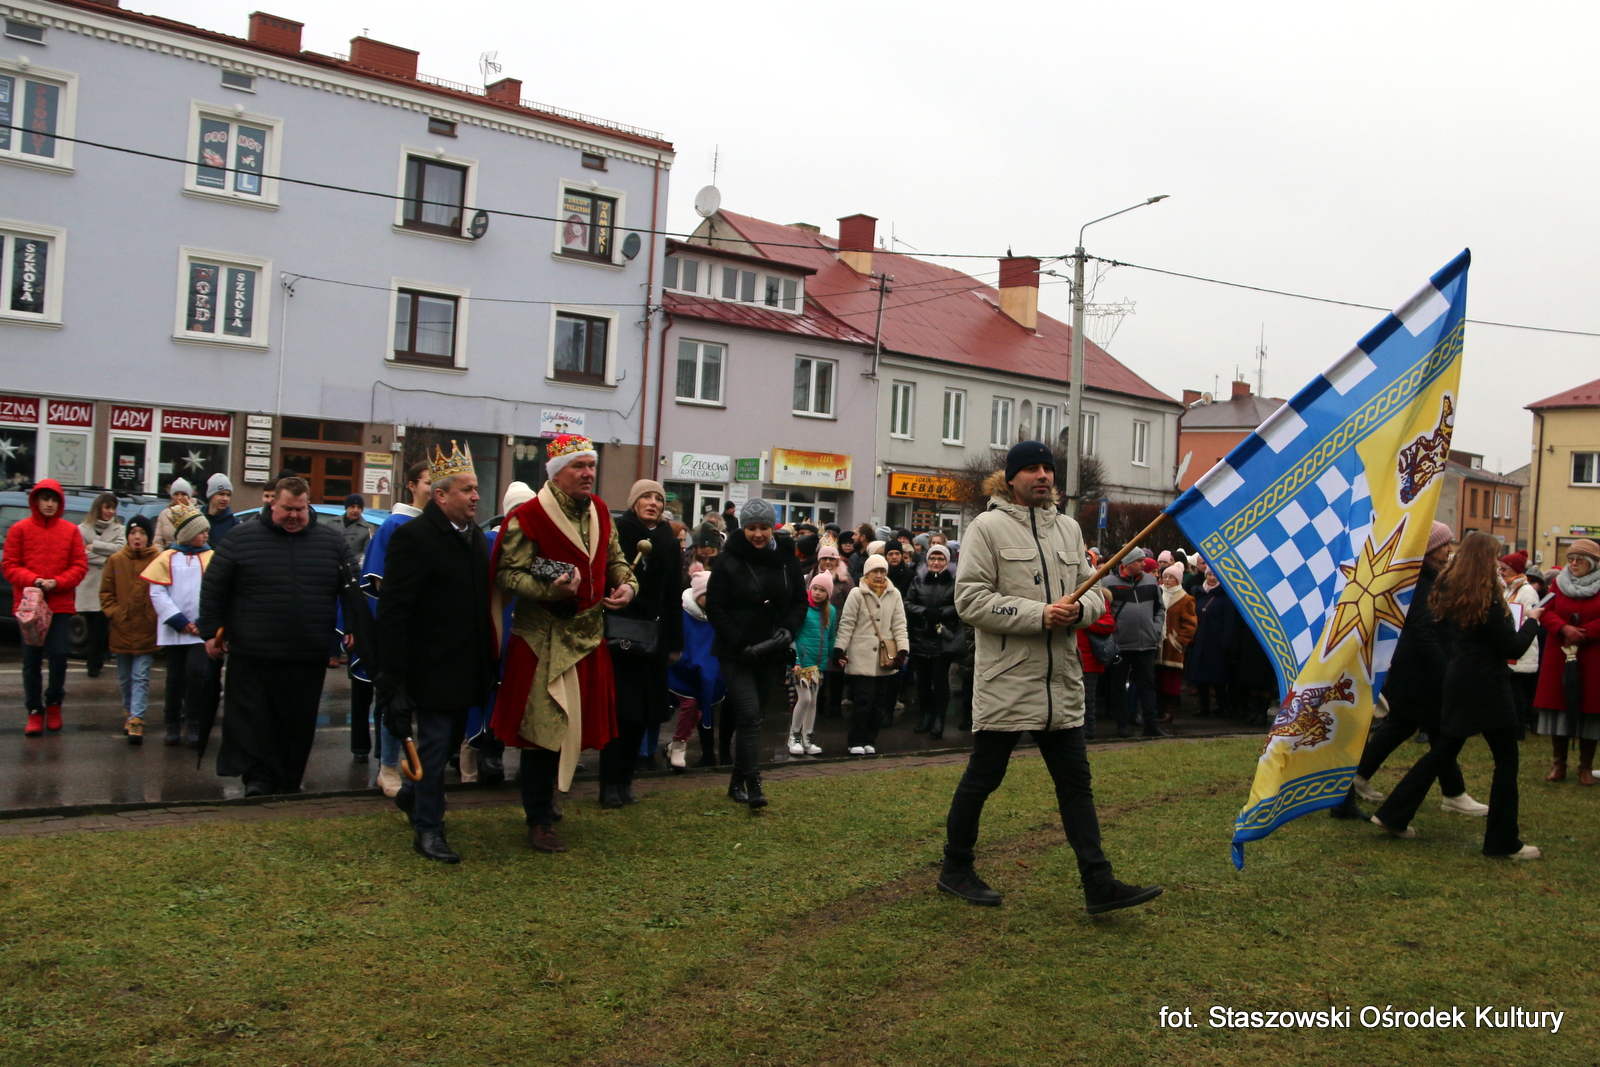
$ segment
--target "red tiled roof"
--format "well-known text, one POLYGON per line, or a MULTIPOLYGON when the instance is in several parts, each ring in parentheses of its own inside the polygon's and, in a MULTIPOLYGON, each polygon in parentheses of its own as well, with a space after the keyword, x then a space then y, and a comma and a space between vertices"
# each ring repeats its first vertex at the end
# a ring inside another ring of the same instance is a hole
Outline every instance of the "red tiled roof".
POLYGON ((663 306, 674 317, 696 319, 729 325, 790 334, 866 347, 874 344, 871 338, 834 317, 810 299, 806 300, 804 313, 797 314, 729 301, 723 301, 667 291, 663 295, 663 306))
POLYGON ((247 39, 220 33, 178 21, 123 9, 93 0, 51 0, 51 2, 247 50, 282 59, 342 72, 496 110, 518 114, 664 151, 673 151, 672 143, 623 124, 611 124, 608 120, 588 121, 555 111, 490 99, 473 91, 453 88, 355 65, 346 60, 307 51, 287 52, 261 45, 247 39))
POLYGON ((1590 382, 1562 392, 1526 406, 1527 410, 1538 410, 1550 408, 1575 407, 1600 407, 1600 378, 1590 382))
MULTIPOLYGON (((885 350, 1058 382, 1070 381, 1070 326, 1041 313, 1036 331, 1031 333, 999 310, 997 289, 958 271, 901 254, 875 250, 872 269, 893 275, 883 314, 883 341, 885 350)), ((775 260, 815 267, 818 273, 807 282, 807 296, 869 337, 875 328, 878 300, 872 279, 857 274, 835 256, 836 239, 722 210, 719 214, 740 236, 775 260)), ((1092 342, 1085 342, 1087 387, 1176 405, 1180 403, 1153 386, 1092 342)))

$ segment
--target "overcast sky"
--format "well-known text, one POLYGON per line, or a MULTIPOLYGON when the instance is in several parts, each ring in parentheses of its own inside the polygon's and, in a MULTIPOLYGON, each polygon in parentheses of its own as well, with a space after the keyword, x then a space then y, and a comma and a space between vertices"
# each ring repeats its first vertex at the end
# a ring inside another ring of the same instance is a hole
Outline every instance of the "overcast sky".
MULTIPOLYGON (((306 48, 341 53, 358 33, 419 50, 421 73, 480 84, 479 55, 491 50, 532 99, 662 131, 679 152, 671 181, 671 228, 692 229, 694 192, 711 181, 713 150, 720 145, 723 206, 779 222, 810 221, 835 234, 837 217, 866 211, 920 251, 1064 255, 1083 222, 1161 192, 1172 198, 1089 230, 1090 254, 1236 281, 1392 308, 1465 246, 1473 250, 1468 316, 1600 332, 1593 296, 1597 157, 1593 50, 1600 10, 1595 4, 1345 3, 1339 5, 1144 3, 863 4, 619 3, 591 7, 484 0, 374 4, 340 0, 125 0, 125 6, 242 36, 253 8, 304 21, 306 48)), ((1379 312, 1315 304, 1116 268, 1099 283, 1097 301, 1137 301, 1110 348, 1123 362, 1176 398, 1184 387, 1226 391, 1237 367, 1255 381, 1254 347, 1265 329, 1267 393, 1289 396, 1376 323, 1379 312)), ((1529 460, 1529 402, 1600 376, 1600 340, 1469 325, 1455 444, 1508 471, 1529 460)), ((1044 288, 1042 310, 1068 319, 1068 286, 1044 288)), ((989 280, 994 264, 944 260, 989 280)))

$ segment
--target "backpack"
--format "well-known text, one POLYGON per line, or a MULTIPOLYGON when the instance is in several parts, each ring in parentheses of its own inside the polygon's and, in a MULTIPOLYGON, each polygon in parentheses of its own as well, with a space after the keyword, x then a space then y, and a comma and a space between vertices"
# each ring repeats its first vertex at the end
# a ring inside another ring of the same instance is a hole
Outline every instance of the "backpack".
POLYGON ((31 646, 40 647, 44 645, 51 626, 53 614, 41 590, 35 586, 23 590, 21 600, 14 615, 24 643, 31 646))

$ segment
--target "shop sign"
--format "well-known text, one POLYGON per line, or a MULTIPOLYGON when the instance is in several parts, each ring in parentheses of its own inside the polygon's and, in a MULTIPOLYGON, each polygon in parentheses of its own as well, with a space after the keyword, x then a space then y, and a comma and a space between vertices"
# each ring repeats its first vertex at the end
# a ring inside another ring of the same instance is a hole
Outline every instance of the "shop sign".
POLYGON ((956 501, 960 499, 960 485, 952 478, 905 473, 892 473, 889 477, 888 496, 925 500, 956 501))
POLYGON ((53 425, 86 428, 92 427, 94 416, 94 406, 92 402, 86 401, 58 400, 48 400, 46 404, 47 422, 53 425))
POLYGON ((164 410, 161 423, 161 434, 168 435, 200 436, 218 438, 231 438, 231 415, 202 412, 170 410, 164 410))
POLYGON ((0 396, 0 422, 38 424, 38 399, 12 396, 0 396))
POLYGON ((246 444, 245 449, 246 455, 255 456, 271 456, 271 444, 252 442, 246 444))
POLYGON ((727 501, 731 503, 742 504, 749 500, 750 488, 748 484, 742 483, 735 483, 728 486, 727 501))
MULTIPOLYGON (((585 434, 585 413, 559 409, 541 409, 539 437, 550 438, 565 434, 585 434)), ((402 436, 397 429, 396 436, 402 436)))
POLYGON ((130 432, 150 432, 153 424, 153 410, 149 408, 112 405, 110 420, 110 427, 113 431, 130 432))
POLYGON ((245 457, 245 467, 250 470, 262 470, 263 472, 270 469, 270 458, 266 456, 256 456, 250 455, 245 457))
POLYGON ((1570 534, 1575 537, 1593 536, 1600 531, 1600 527, 1589 526, 1585 525, 1575 525, 1570 527, 1570 534))
POLYGON ((732 462, 729 456, 684 452, 671 452, 671 476, 674 480, 702 482, 725 483, 729 481, 732 462))
POLYGON ((754 458, 739 458, 735 460, 735 480, 740 481, 761 481, 761 461, 759 457, 754 458))
POLYGON ((270 443, 273 438, 271 429, 249 428, 246 432, 246 440, 256 442, 265 442, 270 443))
POLYGON ((931 510, 919 509, 914 511, 912 515, 911 528, 914 532, 924 532, 933 530, 937 527, 938 514, 931 510))
POLYGON ((270 431, 273 425, 273 420, 271 415, 247 415, 247 427, 257 429, 266 429, 270 431))
POLYGON ((851 489, 850 455, 821 453, 784 449, 772 449, 771 482, 778 484, 847 490, 851 489))

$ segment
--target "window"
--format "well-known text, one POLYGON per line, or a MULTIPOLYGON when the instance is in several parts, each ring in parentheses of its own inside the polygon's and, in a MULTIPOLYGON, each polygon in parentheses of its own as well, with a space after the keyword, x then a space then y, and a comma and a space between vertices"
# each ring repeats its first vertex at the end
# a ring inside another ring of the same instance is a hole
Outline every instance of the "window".
POLYGON ((690 293, 700 293, 700 261, 674 256, 669 256, 665 258, 664 279, 664 287, 690 293))
POLYGON ((270 261, 188 248, 180 249, 178 303, 174 337, 179 340, 225 345, 266 346, 268 342, 267 313, 270 306, 270 261))
POLYGON ((681 400, 715 404, 722 403, 722 386, 726 349, 724 345, 686 340, 679 341, 678 356, 676 397, 681 400))
POLYGON ((186 192, 241 203, 276 206, 278 184, 272 177, 277 171, 281 124, 277 119, 237 114, 233 107, 218 107, 214 111, 197 103, 191 117, 191 149, 194 161, 187 169, 186 192))
POLYGON ((427 132, 432 135, 455 138, 457 134, 457 122, 435 116, 430 116, 427 121, 427 132))
POLYGON ((607 376, 611 320, 605 318, 560 311, 556 316, 552 377, 558 380, 591 384, 609 384, 607 376))
POLYGON ((912 435, 912 411, 914 399, 914 384, 896 381, 891 384, 890 436, 909 439, 912 435))
POLYGON ((1600 453, 1590 452, 1573 452, 1571 484, 1584 485, 1595 485, 1600 484, 1600 453))
POLYGON ((793 409, 796 414, 819 416, 833 416, 833 388, 836 365, 833 361, 797 356, 795 360, 793 409))
POLYGON ((588 169, 603 171, 607 170, 607 161, 605 156, 597 153, 583 152, 581 155, 581 160, 582 166, 588 169))
POLYGON ((1051 403, 1038 403, 1036 407, 1036 439, 1048 446, 1053 446, 1058 432, 1059 414, 1059 406, 1051 403))
POLYGON ((357 444, 362 442, 362 423, 290 417, 286 416, 281 419, 280 436, 287 439, 357 444))
POLYGON ((1081 415, 1080 444, 1080 455, 1097 455, 1098 435, 1098 413, 1084 411, 1081 415))
POLYGON ((962 444, 964 437, 964 421, 965 391, 945 388, 943 398, 942 439, 945 444, 962 444))
POLYGON ((397 290, 392 348, 395 362, 454 369, 456 362, 460 300, 458 296, 401 288, 397 290))
POLYGON ((774 505, 779 524, 807 522, 823 525, 838 521, 839 494, 835 491, 823 490, 775 487, 770 485, 763 485, 760 490, 761 497, 774 505))
POLYGON ((1469 517, 1475 518, 1478 517, 1478 490, 1472 487, 1469 492, 1469 517))
POLYGON ((799 282, 794 279, 782 279, 782 307, 786 310, 797 310, 799 305, 799 282))
POLYGON ((992 399, 991 414, 991 424, 990 445, 996 448, 1009 448, 1011 443, 1013 402, 1010 398, 996 397, 992 399))
POLYGON ((1135 420, 1133 424, 1132 449, 1131 461, 1135 466, 1148 466, 1148 455, 1150 422, 1135 420))
POLYGON ((742 271, 740 285, 740 300, 747 303, 754 303, 757 299, 756 292, 757 274, 753 271, 742 271))
POLYGON ((413 156, 407 160, 402 227, 456 236, 461 235, 467 168, 413 156))
POLYGON ((255 76, 238 71, 224 70, 221 74, 221 86, 253 93, 255 89, 255 76))
MULTIPOLYGON (((58 138, 72 136, 76 81, 75 76, 30 65, 0 61, 0 160, 64 169, 72 167, 72 143, 58 138)), ((7 36, 15 36, 12 27, 30 28, 28 24, 7 20, 7 36)))
POLYGON ((563 195, 560 215, 563 221, 559 229, 560 252, 564 255, 610 262, 612 258, 613 231, 617 221, 617 200, 578 189, 567 188, 563 195))
POLYGON ((0 321, 58 325, 61 321, 61 280, 63 276, 65 231, 57 228, 33 226, 29 224, 0 219, 0 321))
POLYGON ((45 44, 45 26, 7 18, 5 22, 4 32, 6 37, 36 44, 45 44))

